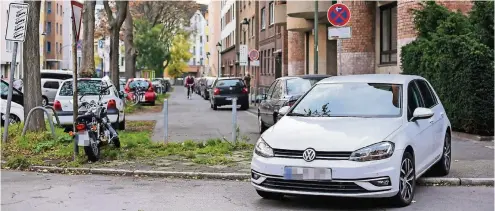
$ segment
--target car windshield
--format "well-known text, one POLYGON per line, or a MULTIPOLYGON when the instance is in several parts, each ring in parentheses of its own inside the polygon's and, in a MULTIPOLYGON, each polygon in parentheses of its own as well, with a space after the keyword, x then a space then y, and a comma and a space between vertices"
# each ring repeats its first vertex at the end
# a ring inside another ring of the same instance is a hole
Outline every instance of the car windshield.
MULTIPOLYGON (((78 96, 86 95, 99 95, 102 88, 107 87, 107 85, 105 82, 98 80, 78 80, 78 96)), ((60 87, 59 96, 73 96, 73 82, 71 81, 65 81, 61 88, 60 87)), ((109 95, 110 93, 109 89, 108 89, 103 93, 101 94, 105 95, 109 95)))
POLYGON ((295 107, 288 115, 291 116, 330 117, 397 117, 402 115, 402 85, 395 84, 371 83, 331 83, 329 84, 319 84, 313 87, 295 107))
POLYGON ((290 95, 298 95, 303 94, 311 88, 318 80, 312 79, 294 78, 295 79, 290 79, 286 81, 287 90, 287 94, 290 95))
POLYGON ((143 88, 148 89, 149 83, 148 81, 142 80, 136 80, 132 81, 129 85, 129 86, 132 90, 133 89, 137 87, 139 87, 143 88))
POLYGON ((240 87, 244 86, 243 82, 239 79, 224 79, 226 80, 221 80, 216 83, 216 87, 240 87))

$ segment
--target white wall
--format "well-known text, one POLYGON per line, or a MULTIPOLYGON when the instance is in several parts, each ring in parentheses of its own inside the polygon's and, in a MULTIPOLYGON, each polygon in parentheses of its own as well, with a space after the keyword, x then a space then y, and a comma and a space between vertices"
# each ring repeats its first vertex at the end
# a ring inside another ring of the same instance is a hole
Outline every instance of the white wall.
MULTIPOLYGON (((5 41, 5 35, 7 24, 9 4, 14 2, 18 3, 22 3, 23 1, 2 0, 0 3, 0 21, 0 37, 0 74, 4 76, 5 78, 9 77, 10 69, 10 65, 12 61, 12 54, 14 43, 10 41, 5 41)), ((14 73, 14 78, 22 78, 23 61, 23 57, 22 52, 23 47, 22 43, 19 43, 17 51, 17 56, 16 60, 18 65, 14 73)))
POLYGON ((206 51, 205 47, 206 39, 206 34, 205 32, 207 24, 205 19, 201 12, 198 10, 192 17, 190 20, 190 25, 188 28, 191 30, 193 30, 190 36, 191 47, 190 51, 194 57, 189 60, 188 65, 201 65, 201 58, 203 58, 203 65, 205 65, 206 57, 206 51), (195 58, 195 63, 193 62, 195 58))

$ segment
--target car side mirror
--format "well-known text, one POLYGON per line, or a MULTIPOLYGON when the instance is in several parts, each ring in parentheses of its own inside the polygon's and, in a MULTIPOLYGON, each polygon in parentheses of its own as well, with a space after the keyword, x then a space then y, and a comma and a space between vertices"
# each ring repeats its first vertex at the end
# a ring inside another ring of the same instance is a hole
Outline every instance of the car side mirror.
POLYGON ((280 108, 278 112, 278 114, 282 116, 288 113, 288 111, 290 108, 290 106, 284 106, 280 108))
POLYGON ((414 110, 413 116, 410 121, 415 121, 421 119, 426 119, 431 118, 434 114, 434 113, 431 109, 420 107, 419 107, 414 110))

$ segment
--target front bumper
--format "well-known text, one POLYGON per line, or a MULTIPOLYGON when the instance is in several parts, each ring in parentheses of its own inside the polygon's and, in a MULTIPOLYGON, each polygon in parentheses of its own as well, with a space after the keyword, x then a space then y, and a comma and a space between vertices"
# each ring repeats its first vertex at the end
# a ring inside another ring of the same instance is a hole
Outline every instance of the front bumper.
POLYGON ((302 159, 294 159, 273 157, 269 158, 265 158, 254 154, 251 164, 252 175, 251 180, 252 184, 257 190, 280 193, 291 195, 312 195, 329 196, 352 197, 373 197, 371 198, 390 197, 396 195, 399 189, 400 162, 402 158, 403 151, 399 150, 394 152, 391 158, 376 161, 360 162, 345 160, 315 160, 311 162, 307 162, 302 159), (285 166, 300 167, 331 168, 332 180, 323 181, 319 180, 293 180, 283 179, 285 166), (377 186, 373 184, 377 181, 386 179, 390 179, 390 186, 377 186), (259 178, 254 178, 253 174, 259 178))

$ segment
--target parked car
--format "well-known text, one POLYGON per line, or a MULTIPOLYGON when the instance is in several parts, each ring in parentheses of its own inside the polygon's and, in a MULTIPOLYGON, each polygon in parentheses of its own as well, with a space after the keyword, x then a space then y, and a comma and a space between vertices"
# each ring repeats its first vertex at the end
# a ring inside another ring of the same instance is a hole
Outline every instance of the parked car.
POLYGON ((42 79, 57 79, 61 80, 72 79, 73 77, 73 73, 72 71, 62 70, 41 70, 40 73, 42 79))
MULTIPOLYGON (((101 87, 112 86, 106 90, 102 97, 102 101, 107 107, 107 114, 113 128, 124 130, 125 128, 125 122, 124 101, 122 98, 123 92, 118 92, 116 88, 112 83, 108 76, 103 77, 105 78, 86 78, 78 79, 78 97, 90 102, 98 102, 98 99, 101 87)), ((58 91, 53 106, 60 120, 60 124, 66 127, 72 126, 73 122, 73 79, 69 79, 63 81, 61 86, 58 91)), ((81 110, 77 113, 81 115, 85 113, 85 111, 81 110)))
MULTIPOLYGON (((18 90, 14 88, 12 97, 10 113, 9 119, 11 124, 21 122, 25 121, 24 120, 23 93, 18 90)), ((0 115, 1 125, 4 126, 5 115, 7 107, 8 90, 8 86, 9 86, 8 82, 1 80, 0 90, 1 90, 0 96, 1 96, 0 105, 1 103, 0 110, 0 115)))
POLYGON ((155 105, 156 95, 155 90, 154 92, 153 86, 150 80, 149 79, 141 78, 132 78, 128 80, 128 81, 125 88, 125 93, 127 93, 128 100, 129 99, 133 99, 134 92, 137 87, 141 87, 140 88, 145 90, 144 94, 138 99, 140 99, 140 103, 148 103, 152 105, 155 105))
POLYGON ((210 92, 213 84, 216 78, 214 77, 205 77, 202 82, 199 88, 200 90, 200 94, 205 100, 209 100, 210 92))
POLYGON ((195 85, 193 89, 194 93, 198 94, 199 96, 200 92, 200 88, 202 81, 204 78, 205 77, 201 77, 199 78, 194 78, 195 80, 195 85))
POLYGON ((320 81, 301 97, 292 107, 284 106, 279 110, 279 114, 285 114, 278 123, 264 132, 256 144, 251 165, 252 173, 252 184, 260 196, 265 198, 278 199, 286 194, 340 196, 345 197, 391 197, 398 206, 407 206, 413 201, 417 179, 429 169, 440 176, 448 175, 451 164, 451 125, 440 99, 430 84, 423 78, 418 76, 382 74, 365 75, 335 76, 320 81))
POLYGON ((246 87, 242 78, 230 77, 223 77, 216 80, 215 81, 210 92, 210 101, 211 107, 215 110, 220 106, 228 105, 232 105, 232 98, 237 98, 237 105, 241 105, 241 110, 246 110, 249 108, 248 91, 246 87))
POLYGON ((153 86, 157 93, 162 94, 168 92, 169 87, 168 84, 165 79, 161 78, 156 78, 152 80, 152 82, 153 86))
POLYGON ((282 117, 278 115, 278 110, 282 107, 286 105, 292 106, 299 98, 301 96, 320 80, 330 77, 330 75, 304 75, 302 76, 294 76, 282 77, 275 80, 271 85, 267 93, 263 94, 260 102, 258 108, 258 122, 260 126, 260 133, 264 132, 264 128, 267 128, 273 125, 282 117))
POLYGON ((55 99, 56 95, 61 83, 63 82, 63 80, 57 79, 48 79, 42 78, 41 80, 42 100, 42 105, 45 106, 53 103, 55 99))

